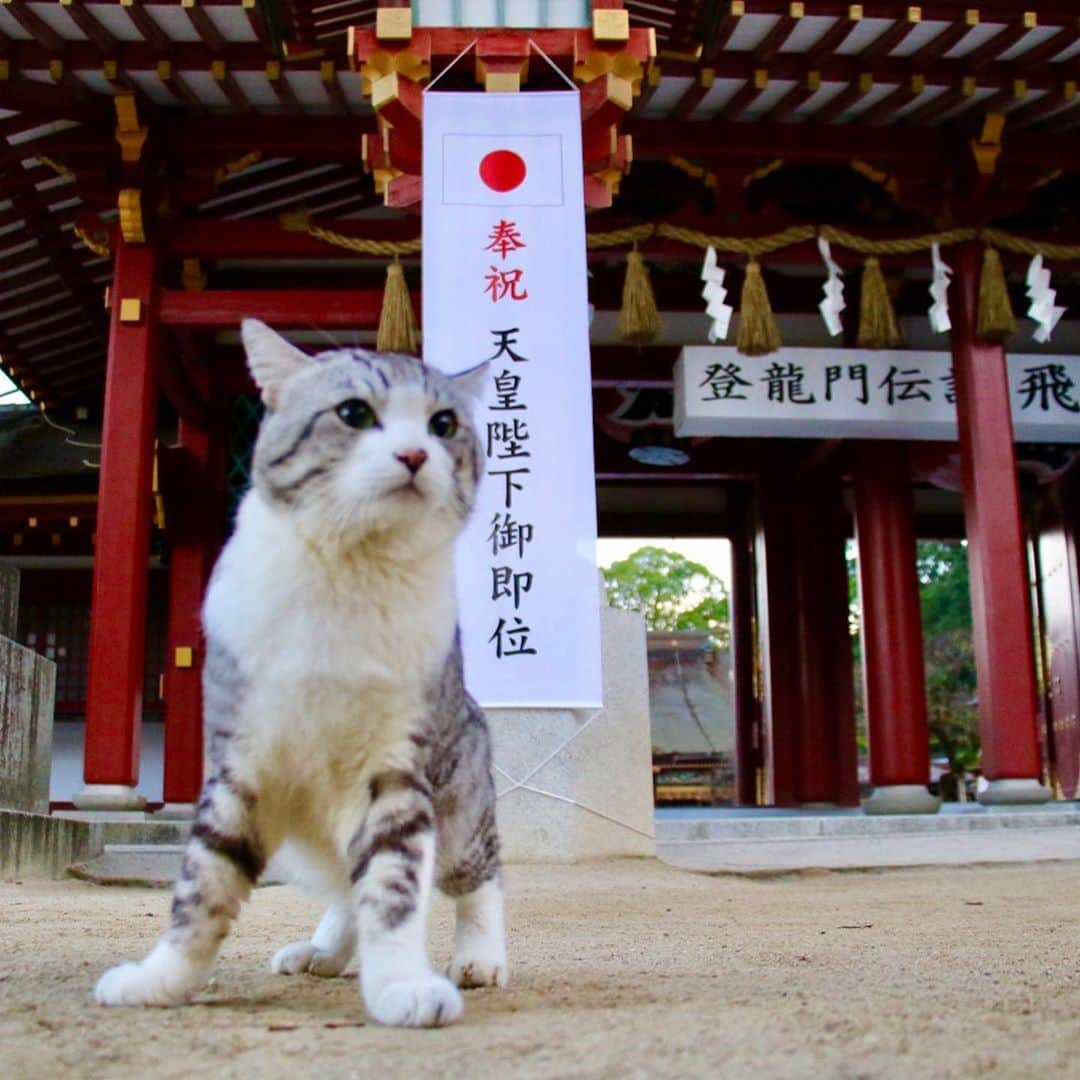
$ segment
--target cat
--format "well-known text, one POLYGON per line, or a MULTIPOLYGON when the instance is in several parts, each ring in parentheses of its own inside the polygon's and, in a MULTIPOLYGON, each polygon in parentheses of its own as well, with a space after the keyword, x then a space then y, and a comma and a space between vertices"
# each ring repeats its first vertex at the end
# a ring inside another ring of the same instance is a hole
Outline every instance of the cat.
POLYGON ((272 959, 273 972, 339 975, 360 947, 360 991, 369 1015, 381 1024, 424 1027, 450 1024, 463 1014, 460 987, 506 984, 508 973, 489 734, 482 713, 464 688, 453 570, 453 545, 473 506, 479 478, 480 448, 470 415, 484 372, 448 377, 409 357, 339 348, 311 358, 259 321, 248 319, 241 326, 249 367, 267 409, 253 450, 252 487, 241 502, 236 527, 212 573, 203 609, 206 650, 203 679, 209 767, 172 901, 170 926, 145 959, 106 970, 94 992, 107 1005, 178 1005, 205 985, 221 941, 272 853, 283 847, 333 899, 310 940, 286 945, 272 959), (427 912, 433 883, 456 900, 455 942, 447 978, 431 969, 426 950, 427 912))

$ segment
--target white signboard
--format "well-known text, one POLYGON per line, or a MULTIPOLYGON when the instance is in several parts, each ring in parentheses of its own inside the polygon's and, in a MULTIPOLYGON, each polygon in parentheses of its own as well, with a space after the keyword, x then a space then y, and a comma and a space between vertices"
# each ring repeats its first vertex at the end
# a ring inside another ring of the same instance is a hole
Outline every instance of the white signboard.
POLYGON ((459 372, 489 361, 486 401, 476 414, 483 445, 483 478, 478 506, 457 550, 467 685, 484 706, 599 707, 602 695, 592 425, 580 108, 577 93, 429 93, 424 100, 423 297, 424 360, 445 371, 459 372))
MULTIPOLYGON (((958 438, 951 354, 941 352, 786 348, 764 358, 747 358, 730 347, 684 347, 675 365, 675 432, 680 436, 759 436, 954 440, 958 438)), ((1080 356, 1007 355, 1015 438, 1027 442, 1080 442, 1080 356)))

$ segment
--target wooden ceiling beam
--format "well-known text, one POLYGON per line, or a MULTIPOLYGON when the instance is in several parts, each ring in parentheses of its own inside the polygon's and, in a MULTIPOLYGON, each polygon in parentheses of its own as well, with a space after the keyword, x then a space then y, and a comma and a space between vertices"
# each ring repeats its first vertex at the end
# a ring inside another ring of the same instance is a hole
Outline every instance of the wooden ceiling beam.
POLYGON ((814 44, 807 55, 807 63, 812 67, 817 68, 834 56, 852 32, 858 27, 860 20, 852 19, 849 13, 836 19, 835 23, 814 44))
POLYGON ((118 49, 120 42, 107 28, 103 23, 98 20, 87 6, 85 0, 60 0, 61 5, 79 28, 103 53, 108 54, 114 53, 118 49))
POLYGON ((1046 117, 1060 109, 1077 98, 1077 90, 1075 82, 1070 88, 1064 84, 1056 90, 1047 92, 1041 97, 1025 105, 1020 106, 1009 113, 1008 122, 1009 131, 1026 128, 1038 123, 1046 117))
MULTIPOLYGON (((121 0, 121 4, 125 13, 142 36, 146 44, 160 56, 168 56, 172 49, 173 43, 151 16, 147 14, 142 0, 121 0)), ((175 9, 175 2, 172 6, 175 9)))
MULTIPOLYGON (((971 71, 975 73, 995 61, 1028 33, 1029 28, 1022 23, 1013 21, 1011 25, 1003 26, 996 34, 981 45, 970 51, 962 57, 963 64, 971 71)), ((1018 62, 1023 62, 1021 57, 1018 62)))
POLYGON ((678 120, 685 120, 692 114, 713 86, 715 79, 715 73, 712 68, 707 67, 700 69, 696 80, 686 90, 671 112, 671 118, 678 120))
POLYGON ((12 202, 14 208, 26 222, 27 228, 39 246, 50 254, 53 268, 76 303, 93 325, 105 325, 104 312, 98 291, 87 281, 84 268, 71 247, 71 236, 60 233, 60 223, 43 200, 42 195, 26 185, 26 180, 9 167, 0 176, 5 194, 12 202))
POLYGON ((820 75, 816 72, 810 72, 806 80, 790 88, 785 95, 760 118, 760 122, 775 123, 784 120, 814 95, 820 87, 820 75))
POLYGON ((857 115, 854 122, 860 125, 880 125, 888 123, 900 109, 914 101, 926 88, 919 77, 913 77, 908 84, 898 86, 875 104, 857 115))
POLYGON ((968 34, 972 27, 962 20, 958 20, 953 22, 938 34, 907 57, 908 62, 917 67, 924 67, 937 61, 963 38, 968 34))
POLYGON ((768 82, 768 74, 762 71, 749 78, 723 106, 716 115, 716 119, 722 122, 734 121, 759 97, 766 87, 768 82))
POLYGON ((281 62, 275 59, 267 61, 265 68, 265 75, 282 111, 292 115, 302 112, 302 106, 286 76, 281 62))
POLYGON ((898 121, 906 128, 930 124, 941 116, 962 103, 969 95, 962 86, 948 88, 934 98, 908 113, 898 121))
POLYGON ((792 15, 789 8, 789 13, 780 15, 773 26, 759 44, 753 49, 755 63, 764 67, 768 65, 781 50, 799 24, 799 18, 792 15))
POLYGON ((166 58, 158 61, 155 65, 156 74, 168 91, 178 100, 187 106, 191 112, 197 116, 205 112, 205 106, 199 97, 188 85, 176 68, 172 60, 166 58))
MULTIPOLYGON (((927 65, 913 63, 910 58, 895 55, 831 54, 782 52, 774 56, 767 68, 772 79, 799 81, 810 70, 820 70, 824 82, 849 82, 861 72, 870 72, 878 83, 900 83, 914 74, 925 75, 928 85, 954 85, 966 76, 974 76, 979 86, 999 87, 1016 78, 1026 78, 1033 87, 1044 87, 1060 77, 1072 77, 1080 66, 1075 58, 1060 64, 1026 63, 1024 53, 1005 62, 996 58, 1003 49, 974 62, 967 57, 940 58, 927 65)), ((114 60, 120 73, 153 72, 165 58, 177 72, 209 72, 215 59, 223 59, 202 43, 178 42, 162 52, 142 43, 122 43, 113 57, 106 54, 92 42, 69 42, 64 54, 64 66, 74 72, 100 73, 105 62, 114 60)), ((704 67, 694 59, 662 59, 664 75, 698 78, 705 67, 714 71, 716 78, 746 79, 762 68, 751 51, 726 51, 704 67)), ((55 55, 35 41, 12 41, 4 48, 11 79, 25 72, 47 71, 55 55)), ((257 43, 237 43, 230 46, 227 59, 231 72, 266 72, 266 57, 257 43)), ((298 60, 282 62, 282 71, 322 71, 327 58, 306 56, 298 60)), ((914 24, 899 24, 905 32, 914 24)))
MULTIPOLYGON (((1080 97, 1074 96, 1067 105, 1052 116, 1046 124, 1040 126, 1040 132, 1045 132, 1050 135, 1067 132, 1076 127, 1080 122, 1080 97)), ((1077 160, 1074 158, 1067 158, 1063 156, 1062 160, 1077 160)))
POLYGON ((335 60, 322 60, 320 67, 321 80, 333 111, 337 116, 351 112, 338 78, 338 68, 335 60))
POLYGON ((850 108, 870 91, 873 84, 872 79, 868 76, 860 76, 859 80, 851 83, 812 113, 808 121, 818 125, 823 125, 828 123, 850 108))
POLYGON ((30 8, 24 0, 1 0, 5 11, 26 31, 38 42, 56 55, 62 55, 67 43, 63 36, 56 31, 30 8))
POLYGON ((257 0, 242 0, 242 8, 248 20, 250 26, 260 44, 269 57, 276 57, 277 53, 266 21, 263 9, 257 0))
MULTIPOLYGON (((1077 16, 1075 0, 1041 0, 1025 5, 1012 0, 971 0, 970 4, 960 3, 956 0, 924 0, 919 6, 922 21, 951 22, 962 16, 967 9, 977 10, 981 23, 1009 23, 1023 10, 1037 10, 1039 26, 1075 24, 1077 16)), ((906 0, 863 0, 859 5, 862 18, 906 20, 912 5, 906 0)), ((807 14, 837 18, 846 18, 854 6, 847 0, 813 0, 807 3, 807 14)), ((790 12, 790 0, 750 0, 744 5, 755 15, 784 15, 790 12)))
POLYGON ((182 0, 182 9, 195 30, 201 39, 214 54, 222 54, 228 49, 228 43, 202 5, 198 0, 182 0))
POLYGON ((883 31, 857 54, 861 64, 866 65, 871 63, 880 58, 885 57, 897 46, 905 40, 918 24, 919 20, 912 20, 909 16, 902 19, 898 19, 889 27, 883 31))

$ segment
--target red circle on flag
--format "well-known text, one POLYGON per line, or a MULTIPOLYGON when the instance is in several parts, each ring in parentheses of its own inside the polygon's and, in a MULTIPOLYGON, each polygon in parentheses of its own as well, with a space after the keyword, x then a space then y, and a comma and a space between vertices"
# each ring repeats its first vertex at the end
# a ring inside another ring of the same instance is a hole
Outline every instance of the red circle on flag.
POLYGON ((496 192, 507 192, 516 188, 524 181, 527 171, 525 161, 513 151, 501 149, 486 154, 480 162, 479 173, 484 184, 496 192))

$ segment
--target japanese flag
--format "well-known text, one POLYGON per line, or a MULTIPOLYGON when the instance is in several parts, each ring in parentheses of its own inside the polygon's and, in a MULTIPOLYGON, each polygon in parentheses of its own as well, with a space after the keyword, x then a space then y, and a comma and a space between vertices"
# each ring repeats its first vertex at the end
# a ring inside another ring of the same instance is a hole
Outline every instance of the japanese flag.
POLYGON ((442 139, 442 204, 449 206, 488 206, 492 207, 541 206, 563 206, 565 198, 563 179, 563 138, 561 134, 522 134, 500 135, 445 133, 442 139))

